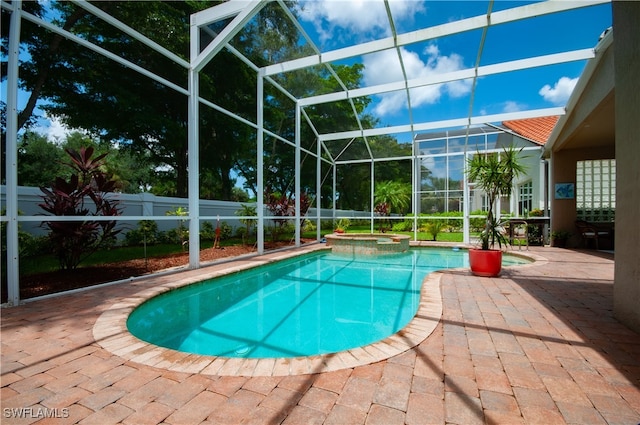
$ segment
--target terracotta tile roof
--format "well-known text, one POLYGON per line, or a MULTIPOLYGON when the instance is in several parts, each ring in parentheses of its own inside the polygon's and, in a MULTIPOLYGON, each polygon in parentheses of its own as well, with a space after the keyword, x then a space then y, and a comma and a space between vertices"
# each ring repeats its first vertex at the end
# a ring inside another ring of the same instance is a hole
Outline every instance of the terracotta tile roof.
POLYGON ((559 116, 549 116, 544 117, 507 121, 505 121, 501 124, 518 134, 533 141, 542 145, 546 144, 553 129, 559 118, 559 116))

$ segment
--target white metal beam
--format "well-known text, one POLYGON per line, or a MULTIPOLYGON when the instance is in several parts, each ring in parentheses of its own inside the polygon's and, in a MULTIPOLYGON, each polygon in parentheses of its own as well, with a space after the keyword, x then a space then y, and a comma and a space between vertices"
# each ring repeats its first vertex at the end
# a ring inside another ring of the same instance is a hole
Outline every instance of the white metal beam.
MULTIPOLYGON (((321 54, 320 61, 324 63, 347 59, 388 49, 464 32, 483 28, 488 25, 492 26, 548 14, 606 3, 610 3, 610 0, 584 0, 579 2, 559 1, 545 1, 496 12, 491 14, 491 22, 489 23, 486 15, 477 16, 403 34, 397 35, 397 42, 391 37, 331 51, 321 54)), ((317 55, 309 56, 309 63, 302 58, 273 65, 265 68, 265 75, 271 75, 279 73, 284 69, 289 71, 303 68, 314 62, 317 55)))
POLYGON ((471 126, 492 122, 499 122, 512 120, 527 119, 551 116, 561 116, 565 115, 566 111, 564 107, 556 107, 552 108, 547 108, 543 109, 514 112, 496 114, 492 115, 484 115, 472 117, 469 118, 469 122, 471 126))
POLYGON ((178 64, 186 68, 189 68, 189 62, 152 40, 98 8, 94 6, 86 0, 71 0, 76 4, 123 32, 129 35, 138 41, 146 45, 155 51, 163 55, 178 64))
MULTIPOLYGON (((300 100, 300 104, 306 106, 373 95, 402 90, 406 87, 410 89, 474 78, 476 74, 476 68, 468 68, 466 69, 407 80, 405 85, 405 81, 376 85, 351 90, 308 97, 300 100)), ((593 48, 584 49, 552 54, 482 66, 477 67, 477 76, 479 77, 563 63, 590 59, 596 56, 593 48)))
MULTIPOLYGON (((422 131, 455 127, 462 127, 468 125, 478 125, 491 122, 541 117, 553 115, 565 115, 565 109, 561 107, 531 110, 490 115, 482 115, 474 117, 464 117, 448 120, 417 123, 413 125, 413 131, 422 131)), ((361 131, 356 130, 343 132, 331 133, 320 135, 320 141, 326 141, 348 139, 356 137, 360 137, 412 132, 412 125, 400 125, 380 128, 368 129, 361 131)))
MULTIPOLYGON (((244 5, 244 7, 238 7, 238 4, 234 4, 233 11, 240 10, 236 16, 200 54, 196 58, 191 60, 191 65, 195 70, 200 71, 245 25, 249 21, 268 3, 257 0, 253 0, 249 2, 237 0, 228 2, 229 3, 238 3, 244 5)), ((192 16, 192 25, 200 26, 206 24, 195 24, 193 14, 192 16)), ((213 9, 225 5, 226 3, 214 7, 213 9)), ((224 13, 232 12, 225 9, 224 13)), ((217 19, 223 19, 226 15, 219 18, 217 19)))
POLYGON ((247 0, 231 0, 193 14, 191 16, 191 25, 196 27, 205 26, 217 21, 234 17, 244 10, 247 6, 247 0))
POLYGON ((158 82, 166 86, 171 88, 180 93, 187 95, 189 94, 188 90, 176 84, 157 75, 150 71, 122 58, 115 54, 86 40, 79 37, 74 34, 59 27, 43 20, 29 13, 22 12, 22 17, 36 24, 62 36, 74 42, 100 54, 116 62, 158 82))

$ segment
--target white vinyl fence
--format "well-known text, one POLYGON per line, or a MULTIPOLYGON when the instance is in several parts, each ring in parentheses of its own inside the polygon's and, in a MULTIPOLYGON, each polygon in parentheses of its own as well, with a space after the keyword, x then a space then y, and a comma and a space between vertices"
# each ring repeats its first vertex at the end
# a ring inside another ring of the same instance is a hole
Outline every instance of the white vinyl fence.
MULTIPOLYGON (((136 217, 135 221, 127 222, 127 227, 136 228, 138 217, 166 216, 168 212, 174 211, 178 208, 188 209, 188 198, 162 197, 150 193, 130 194, 118 194, 110 195, 121 201, 122 217, 132 216, 136 217)), ((238 227, 243 226, 236 217, 236 212, 245 203, 213 200, 200 200, 200 217, 220 217, 220 222, 225 222, 235 230, 238 227)), ((34 216, 43 215, 43 220, 46 213, 37 205, 43 202, 42 193, 39 188, 18 186, 18 209, 21 216, 34 216)), ((46 230, 36 221, 20 221, 20 230, 36 235, 46 235, 46 230)), ((365 218, 370 218, 370 212, 336 210, 336 217, 365 218)), ((157 220, 158 230, 165 231, 176 228, 179 218, 175 216, 175 220, 157 220)), ((333 218, 333 209, 322 209, 319 214, 324 221, 333 218)), ((3 184, 0 188, 0 200, 2 209, 6 208, 6 188, 3 184)), ((307 214, 307 218, 314 219, 318 216, 316 208, 311 208, 307 214)))

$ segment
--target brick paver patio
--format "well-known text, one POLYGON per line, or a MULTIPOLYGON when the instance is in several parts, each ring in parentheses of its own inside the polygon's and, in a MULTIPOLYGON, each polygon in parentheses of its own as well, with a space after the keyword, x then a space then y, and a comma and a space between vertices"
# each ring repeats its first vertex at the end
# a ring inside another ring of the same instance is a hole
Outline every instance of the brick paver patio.
MULTIPOLYGON (((431 334, 416 346, 379 362, 325 372, 283 376, 226 376, 185 372, 150 366, 113 353, 94 338, 94 325, 111 307, 152 286, 151 281, 121 284, 34 302, 2 310, 1 350, 2 424, 55 423, 106 424, 329 424, 508 424, 529 423, 558 424, 640 424, 640 336, 613 319, 613 255, 547 248, 532 248, 530 252, 546 260, 526 267, 508 268, 500 278, 477 278, 464 269, 438 273, 443 315, 431 334)), ((192 357, 189 364, 197 364, 199 359, 192 357)))

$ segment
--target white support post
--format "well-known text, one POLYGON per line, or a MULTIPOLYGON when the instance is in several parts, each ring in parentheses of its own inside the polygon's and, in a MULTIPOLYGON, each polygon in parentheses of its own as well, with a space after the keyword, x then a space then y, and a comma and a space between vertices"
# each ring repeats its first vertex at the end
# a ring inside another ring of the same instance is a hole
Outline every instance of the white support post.
POLYGON ((302 214, 300 198, 301 195, 300 190, 300 163, 301 159, 300 150, 300 118, 302 114, 300 112, 300 106, 296 102, 295 123, 295 132, 296 130, 295 138, 295 159, 296 164, 295 168, 294 189, 295 202, 294 200, 296 218, 295 221, 295 244, 298 248, 300 245, 300 226, 302 223, 302 214))
MULTIPOLYGON (((200 231, 199 214, 199 74, 192 64, 188 72, 188 87, 189 91, 188 104, 188 194, 189 236, 189 269, 195 269, 199 268, 200 244, 199 229, 200 231)), ((192 63, 198 57, 200 40, 199 29, 196 25, 191 25, 190 30, 190 55, 192 63)))
POLYGON ((413 221, 413 227, 414 241, 417 241, 418 237, 418 217, 420 212, 418 208, 419 202, 419 192, 421 188, 420 180, 420 176, 421 172, 419 165, 420 161, 417 157, 418 148, 417 150, 416 143, 412 143, 412 157, 411 161, 412 165, 412 212, 414 216, 413 221))
POLYGON ((470 244, 470 233, 469 229, 470 225, 470 193, 470 189, 468 181, 468 154, 466 146, 465 142, 464 160, 463 169, 464 170, 463 175, 463 244, 470 244))
POLYGON ((337 167, 335 161, 334 161, 332 165, 333 169, 332 178, 333 179, 332 184, 332 195, 333 193, 332 208, 333 208, 332 215, 333 220, 337 219, 336 218, 337 206, 336 197, 336 193, 337 171, 337 167))
POLYGON ((263 152, 264 146, 264 76, 260 73, 257 77, 257 154, 256 161, 257 183, 257 211, 258 217, 257 230, 257 250, 258 254, 264 253, 264 226, 265 222, 264 215, 264 156, 263 152))
POLYGON ((550 195, 554 193, 553 180, 554 175, 553 166, 553 158, 550 156, 547 160, 547 166, 548 168, 546 185, 547 183, 547 205, 546 214, 549 218, 549 231, 558 230, 554 226, 552 211, 554 202, 554 197, 550 195))
POLYGON ((370 233, 374 234, 375 223, 374 225, 375 212, 374 214, 375 208, 374 202, 375 196, 374 197, 375 183, 375 164, 373 160, 371 161, 370 174, 371 178, 370 185, 370 191, 371 189, 370 198, 370 206, 371 204, 370 211, 370 233))
POLYGON ((6 239, 7 237, 7 300, 9 305, 18 305, 20 300, 19 289, 18 205, 17 182, 17 148, 18 114, 17 107, 19 46, 20 42, 21 11, 22 0, 13 1, 14 6, 10 19, 7 79, 6 148, 6 198, 7 202, 6 211, 8 221, 6 239))
POLYGON ((300 179, 301 170, 301 110, 300 106, 296 102, 295 111, 295 168, 294 166, 295 174, 294 185, 295 207, 295 246, 300 247, 302 213, 301 208, 301 177, 300 179))
MULTIPOLYGON (((490 211, 493 207, 494 208, 495 214, 493 218, 495 222, 499 223, 501 218, 501 197, 497 195, 497 198, 495 202, 495 205, 489 205, 489 207, 490 211)), ((485 147, 487 138, 486 133, 485 135, 485 147)), ((500 153, 498 153, 498 160, 500 160, 500 153)), ((513 185, 512 183, 512 187, 513 189, 513 185)))
POLYGON ((316 222, 316 237, 319 242, 321 239, 321 226, 322 204, 322 174, 321 148, 321 144, 318 138, 317 140, 316 153, 317 156, 316 161, 316 201, 315 199, 317 215, 316 222))

